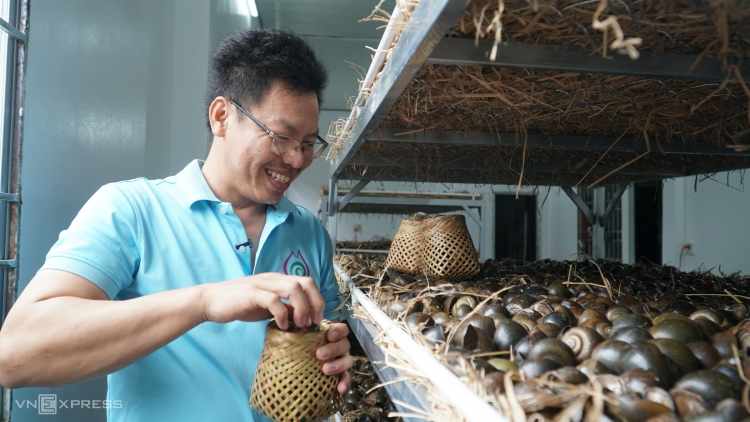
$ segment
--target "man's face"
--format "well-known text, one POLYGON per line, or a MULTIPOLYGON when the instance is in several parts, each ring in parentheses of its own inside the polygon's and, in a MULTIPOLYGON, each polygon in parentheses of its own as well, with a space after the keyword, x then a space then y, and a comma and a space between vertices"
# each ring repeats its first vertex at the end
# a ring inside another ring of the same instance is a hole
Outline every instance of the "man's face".
MULTIPOLYGON (((229 181, 235 194, 246 201, 267 204, 276 204, 299 174, 311 164, 311 159, 305 159, 301 152, 283 155, 275 154, 271 148, 272 138, 254 122, 234 106, 229 104, 226 135, 222 141, 226 143, 224 161, 229 168, 229 173, 235 180, 229 181)), ((318 107, 317 98, 314 93, 302 94, 292 92, 286 89, 281 84, 272 82, 262 100, 257 105, 245 109, 274 133, 293 137, 306 142, 315 142, 318 131, 318 107)))

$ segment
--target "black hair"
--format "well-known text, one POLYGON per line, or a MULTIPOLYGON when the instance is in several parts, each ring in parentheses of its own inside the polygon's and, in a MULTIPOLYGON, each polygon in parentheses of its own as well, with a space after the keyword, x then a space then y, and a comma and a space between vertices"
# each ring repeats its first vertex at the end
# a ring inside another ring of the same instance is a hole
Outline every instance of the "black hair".
POLYGON ((271 81, 281 82, 285 88, 299 94, 314 93, 317 97, 318 105, 322 104, 322 92, 327 84, 328 76, 325 66, 317 58, 312 48, 301 38, 290 31, 270 29, 250 29, 236 32, 220 42, 211 60, 208 81, 208 87, 205 99, 207 112, 215 97, 224 96, 247 108, 257 104, 261 101, 271 81))

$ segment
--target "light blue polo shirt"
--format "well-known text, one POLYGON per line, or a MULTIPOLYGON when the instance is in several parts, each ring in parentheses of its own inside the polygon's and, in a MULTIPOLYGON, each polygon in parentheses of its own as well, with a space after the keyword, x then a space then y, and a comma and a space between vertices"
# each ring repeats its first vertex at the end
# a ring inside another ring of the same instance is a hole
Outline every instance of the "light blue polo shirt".
MULTIPOLYGON (((59 269, 80 275, 100 287, 113 300, 125 300, 162 291, 233 279, 263 272, 308 275, 315 280, 326 302, 326 318, 335 318, 331 311, 339 304, 338 289, 332 270, 332 250, 328 234, 313 214, 283 198, 279 204, 268 207, 267 217, 258 248, 255 268, 251 268, 250 249, 236 246, 247 241, 245 230, 230 204, 219 201, 209 187, 196 159, 178 174, 162 180, 137 179, 105 185, 89 200, 49 253, 43 269, 59 269)), ((248 403, 255 371, 262 350, 266 320, 261 322, 203 323, 145 358, 108 376, 108 400, 123 407, 108 409, 108 420, 120 422, 159 421, 257 421, 266 420, 250 410, 248 403)))

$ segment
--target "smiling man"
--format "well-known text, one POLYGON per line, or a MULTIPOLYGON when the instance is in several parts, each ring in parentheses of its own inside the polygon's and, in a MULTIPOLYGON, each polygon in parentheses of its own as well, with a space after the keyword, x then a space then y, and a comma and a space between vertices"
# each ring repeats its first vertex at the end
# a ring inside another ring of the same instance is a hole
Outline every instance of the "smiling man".
MULTIPOLYGON (((319 106, 327 75, 311 48, 297 36, 280 30, 247 30, 223 40, 212 59, 207 96, 208 123, 214 136, 206 162, 194 161, 177 175, 160 180, 138 179, 106 185, 91 198, 51 250, 44 265, 17 300, 0 333, 0 384, 7 387, 58 386, 108 374, 108 400, 118 400, 122 407, 108 409, 109 421, 150 421, 263 420, 247 404, 269 317, 285 328, 290 320, 302 327, 335 317, 338 289, 333 277, 331 243, 322 226, 310 212, 292 204, 282 194, 327 146, 318 135, 319 106)), ((339 391, 343 393, 349 384, 347 370, 352 366, 345 324, 336 324, 328 333, 329 344, 315 351, 327 375, 340 375, 339 391)))

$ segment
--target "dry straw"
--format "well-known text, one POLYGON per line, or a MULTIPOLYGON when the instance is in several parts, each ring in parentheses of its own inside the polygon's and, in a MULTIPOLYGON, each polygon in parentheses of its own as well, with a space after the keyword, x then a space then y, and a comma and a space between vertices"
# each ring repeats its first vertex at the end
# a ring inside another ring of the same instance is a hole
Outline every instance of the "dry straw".
POLYGON ((698 57, 693 66, 706 57, 724 60, 727 79, 722 83, 708 83, 684 80, 465 66, 424 65, 377 128, 391 133, 440 132, 484 132, 511 135, 517 147, 468 147, 458 154, 421 144, 398 145, 382 142, 366 142, 358 156, 399 160, 396 167, 349 166, 342 176, 357 179, 363 176, 424 181, 574 185, 578 183, 626 182, 667 169, 690 169, 692 173, 707 173, 750 166, 747 157, 693 156, 689 158, 664 154, 663 146, 672 143, 721 145, 739 152, 750 150, 750 91, 731 59, 750 57, 750 3, 746 1, 716 0, 701 2, 686 0, 623 1, 537 0, 473 0, 448 33, 452 37, 580 47, 607 57, 609 50, 622 51, 634 57, 638 51, 693 54, 698 57), (648 143, 652 152, 626 166, 639 154, 615 151, 534 150, 526 144, 527 134, 620 138, 620 145, 648 143), (466 165, 466 171, 440 165, 446 162, 466 165), (472 169, 471 163, 488 163, 491 170, 472 169), (596 171, 581 179, 597 160, 596 171), (410 167, 403 158, 418 157, 410 167))
POLYGON ((315 349, 327 343, 326 334, 331 325, 329 321, 323 321, 317 330, 294 328, 289 331, 280 330, 273 320, 267 327, 263 351, 256 372, 250 399, 250 406, 277 422, 316 421, 334 414, 339 409, 340 397, 337 391, 338 377, 325 375, 322 371, 323 362, 315 358, 315 349))

